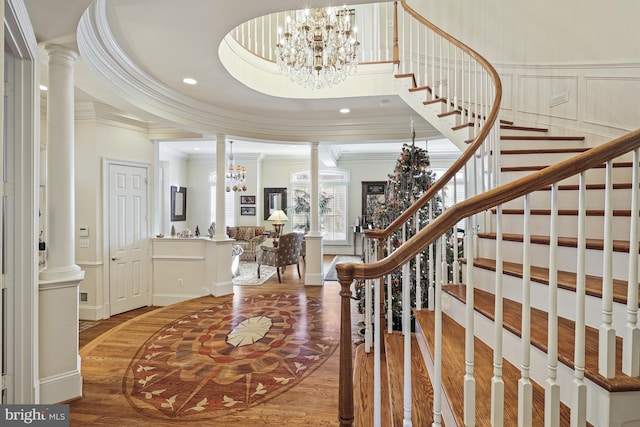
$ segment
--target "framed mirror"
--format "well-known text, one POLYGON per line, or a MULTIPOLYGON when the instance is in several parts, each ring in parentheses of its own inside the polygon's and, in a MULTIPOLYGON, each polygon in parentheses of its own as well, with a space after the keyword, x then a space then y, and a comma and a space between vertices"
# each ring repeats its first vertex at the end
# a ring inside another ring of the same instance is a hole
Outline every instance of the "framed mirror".
POLYGON ((362 221, 362 225, 366 225, 372 222, 373 213, 377 207, 384 203, 385 199, 386 181, 362 181, 362 208, 361 213, 362 221))
POLYGON ((272 213, 277 210, 281 210, 286 212, 287 204, 287 188, 264 188, 264 220, 267 220, 272 213))
POLYGON ((187 191, 186 187, 171 186, 171 206, 170 221, 186 221, 187 191))

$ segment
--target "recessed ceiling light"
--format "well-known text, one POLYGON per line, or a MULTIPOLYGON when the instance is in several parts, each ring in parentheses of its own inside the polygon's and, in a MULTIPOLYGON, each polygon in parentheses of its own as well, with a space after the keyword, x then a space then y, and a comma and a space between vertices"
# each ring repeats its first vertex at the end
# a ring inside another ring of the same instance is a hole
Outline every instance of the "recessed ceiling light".
POLYGON ((195 78, 186 77, 188 78, 184 78, 183 81, 186 84, 193 85, 197 84, 197 80, 193 79, 195 78))
POLYGON ((346 114, 350 112, 350 109, 348 108, 341 108, 339 111, 341 112, 339 113, 346 114))
POLYGON ((40 87, 39 85, 40 90, 46 91, 48 90, 47 86, 41 84, 40 87))

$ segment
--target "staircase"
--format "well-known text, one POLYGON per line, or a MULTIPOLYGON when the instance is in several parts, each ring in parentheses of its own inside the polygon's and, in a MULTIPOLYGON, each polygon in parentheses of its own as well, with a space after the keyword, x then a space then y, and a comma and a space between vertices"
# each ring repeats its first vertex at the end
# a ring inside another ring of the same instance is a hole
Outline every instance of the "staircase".
POLYGON ((640 152, 640 130, 601 145, 561 131, 551 136, 546 128, 496 120, 502 87, 491 64, 422 18, 402 3, 410 28, 399 31, 402 36, 422 33, 411 28, 413 18, 436 34, 399 42, 401 53, 419 44, 426 51, 400 63, 399 69, 406 71, 395 76, 400 97, 463 151, 461 158, 418 200, 385 229, 366 232, 370 256, 365 264, 339 266, 338 275, 342 288, 343 313, 348 312, 349 286, 354 279, 369 280, 376 296, 370 303, 376 311, 389 291, 389 274, 402 268, 403 277, 410 283, 409 260, 427 251, 435 267, 420 289, 429 295, 429 308, 413 308, 416 320, 415 346, 408 330, 401 341, 385 330, 380 309, 366 320, 369 339, 364 350, 372 345, 381 358, 357 349, 355 387, 351 387, 348 319, 342 321, 340 425, 352 425, 351 390, 356 389, 355 425, 601 426, 614 427, 640 426, 640 329, 638 325, 638 175, 640 152), (390 233, 396 233, 463 169, 469 197, 444 212, 396 249, 388 245, 390 233), (461 260, 463 284, 447 284, 447 270, 458 266, 446 264, 444 236, 464 218, 466 222, 465 255, 461 260), (372 371, 389 382, 370 395, 372 371))
MULTIPOLYGON (((612 175, 613 179, 612 276, 612 327, 615 331, 615 376, 609 379, 598 372, 599 327, 602 323, 603 261, 606 257, 603 237, 605 173, 602 167, 586 172, 585 217, 587 233, 585 243, 585 358, 584 381, 586 389, 585 425, 604 426, 621 426, 640 421, 640 409, 637 404, 640 400, 640 378, 626 375, 622 372, 622 336, 626 330, 630 241, 629 234, 631 187, 631 163, 623 159, 613 162, 612 175)), ((502 206, 501 252, 503 256, 502 277, 502 335, 504 351, 501 380, 504 384, 503 425, 515 425, 518 418, 518 384, 522 379, 522 345, 523 256, 530 260, 531 361, 529 369, 532 383, 531 418, 533 426, 545 425, 545 386, 549 379, 548 333, 549 315, 550 207, 551 189, 546 187, 529 195, 530 217, 527 236, 523 228, 524 203, 521 197, 502 206), (525 239, 530 242, 526 255, 523 247, 525 239)), ((558 331, 557 368, 553 368, 559 388, 558 425, 571 426, 571 406, 576 394, 574 344, 578 273, 578 183, 572 178, 558 184, 558 245, 556 250, 558 331)), ((472 270, 473 280, 474 341, 475 425, 493 425, 491 403, 495 330, 496 236, 497 214, 494 209, 488 212, 488 229, 478 233, 472 270)), ((465 370, 464 343, 467 290, 465 284, 448 284, 442 288, 443 325, 442 350, 446 355, 442 365, 443 390, 446 400, 443 416, 445 425, 464 425, 464 384, 465 370)), ((502 125, 503 163, 499 180, 504 183, 572 156, 585 150, 583 137, 546 137, 538 134, 534 140, 524 137, 532 133, 545 134, 546 130, 502 125), (561 148, 553 146, 558 140, 564 142, 561 148), (526 144, 526 148, 519 150, 517 144, 526 144), (539 144, 531 149, 531 140, 539 144), (513 135, 519 131, 526 135, 513 135)), ((412 375, 416 382, 426 383, 426 390, 432 390, 430 380, 420 377, 425 360, 431 374, 434 368, 434 312, 424 309, 415 312, 418 329, 417 339, 424 361, 416 361, 414 356, 412 375)), ((432 399, 413 396, 413 425, 431 425, 416 423, 416 418, 422 418, 433 412, 432 399)), ((386 376, 391 383, 384 390, 393 390, 388 394, 397 398, 401 395, 402 373, 386 376)), ((402 352, 402 343, 384 334, 386 355, 402 352)), ((393 371, 389 364, 402 365, 401 359, 388 355, 384 372, 393 371)), ((402 425, 397 416, 390 425, 402 425)), ((392 408, 403 404, 389 400, 392 408)), ((463 272, 468 261, 462 258, 463 272)))

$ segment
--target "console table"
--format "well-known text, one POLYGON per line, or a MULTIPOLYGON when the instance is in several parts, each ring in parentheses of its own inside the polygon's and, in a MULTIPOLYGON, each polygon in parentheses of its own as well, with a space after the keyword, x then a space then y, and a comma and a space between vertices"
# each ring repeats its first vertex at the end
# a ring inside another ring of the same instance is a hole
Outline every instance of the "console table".
POLYGON ((354 250, 353 255, 357 255, 357 235, 360 234, 361 236, 361 246, 362 252, 364 249, 364 241, 363 226, 357 226, 357 225, 353 227, 353 244, 354 250))

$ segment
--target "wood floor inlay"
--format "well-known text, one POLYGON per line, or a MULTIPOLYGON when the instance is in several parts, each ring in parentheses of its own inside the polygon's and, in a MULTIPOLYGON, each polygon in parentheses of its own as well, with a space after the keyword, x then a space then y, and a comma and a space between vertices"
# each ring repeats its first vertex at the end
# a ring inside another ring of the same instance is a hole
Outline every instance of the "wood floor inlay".
POLYGON ((269 295, 252 295, 204 308, 175 320, 159 330, 144 343, 130 363, 123 383, 125 395, 131 405, 149 417, 196 419, 216 417, 223 413, 245 409, 269 399, 293 387, 325 361, 337 348, 338 341, 336 335, 325 333, 326 322, 321 302, 315 299, 291 294, 273 294, 269 295))

